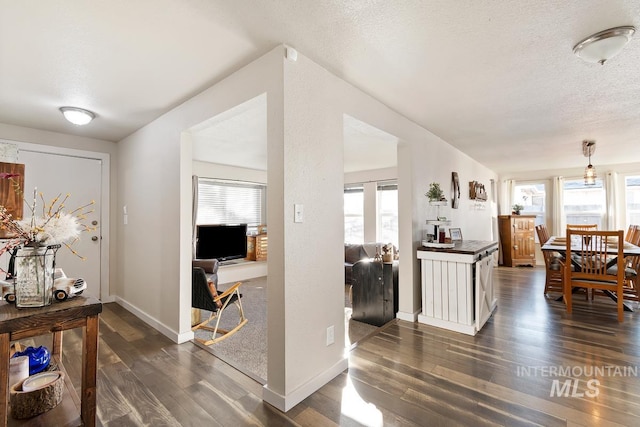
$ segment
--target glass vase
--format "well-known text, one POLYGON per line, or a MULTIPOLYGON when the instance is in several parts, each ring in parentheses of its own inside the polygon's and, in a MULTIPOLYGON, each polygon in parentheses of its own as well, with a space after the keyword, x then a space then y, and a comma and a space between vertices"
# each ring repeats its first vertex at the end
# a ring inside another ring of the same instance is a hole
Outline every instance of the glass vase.
POLYGON ((51 304, 54 276, 55 258, 57 247, 47 246, 42 246, 34 247, 26 246, 19 249, 16 254, 15 263, 16 278, 15 287, 16 307, 20 308, 37 307, 43 307, 51 304))

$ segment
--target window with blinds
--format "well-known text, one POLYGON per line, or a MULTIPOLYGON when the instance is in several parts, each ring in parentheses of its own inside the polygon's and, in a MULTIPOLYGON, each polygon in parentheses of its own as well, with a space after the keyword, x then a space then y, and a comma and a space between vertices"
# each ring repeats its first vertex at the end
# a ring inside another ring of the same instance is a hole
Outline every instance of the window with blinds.
POLYGON ((262 184, 238 181, 227 181, 204 178, 198 178, 198 208, 196 224, 241 224, 246 223, 250 228, 262 224, 266 224, 266 186, 262 184))

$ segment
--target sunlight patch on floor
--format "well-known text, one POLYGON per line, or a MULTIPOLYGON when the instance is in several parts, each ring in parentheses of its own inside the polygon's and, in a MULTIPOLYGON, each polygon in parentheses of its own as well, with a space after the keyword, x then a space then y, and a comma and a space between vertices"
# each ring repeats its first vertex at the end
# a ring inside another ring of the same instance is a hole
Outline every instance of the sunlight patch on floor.
POLYGON ((352 382, 350 377, 347 377, 347 383, 342 392, 341 412, 343 416, 348 417, 361 424, 371 427, 383 427, 383 419, 382 412, 373 404, 367 402, 362 399, 356 390, 352 382))

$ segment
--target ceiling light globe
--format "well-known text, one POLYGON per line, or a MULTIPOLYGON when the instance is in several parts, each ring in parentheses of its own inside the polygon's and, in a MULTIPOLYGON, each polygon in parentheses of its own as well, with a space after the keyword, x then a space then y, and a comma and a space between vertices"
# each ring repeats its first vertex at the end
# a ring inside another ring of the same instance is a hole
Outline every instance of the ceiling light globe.
POLYGON ((576 55, 586 61, 592 63, 597 63, 604 64, 604 62, 618 54, 631 39, 635 31, 635 27, 631 26, 621 26, 598 32, 588 37, 575 45, 573 50, 576 55))
POLYGON ((85 125, 92 121, 95 117, 95 114, 92 112, 84 109, 73 107, 61 107, 60 110, 66 119, 71 123, 75 125, 85 125))

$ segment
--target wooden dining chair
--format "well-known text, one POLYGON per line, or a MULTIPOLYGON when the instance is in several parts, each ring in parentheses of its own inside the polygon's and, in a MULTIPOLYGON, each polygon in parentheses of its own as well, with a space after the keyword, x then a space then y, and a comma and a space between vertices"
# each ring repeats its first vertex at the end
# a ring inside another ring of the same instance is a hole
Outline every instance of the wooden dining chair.
MULTIPOLYGON (((564 265, 562 256, 557 251, 542 251, 545 264, 546 274, 544 293, 545 295, 551 292, 557 292, 562 293, 564 285, 564 265)), ((551 238, 545 224, 536 225, 535 227, 541 247, 551 238)))
MULTIPOLYGON (((629 256, 625 258, 625 273, 624 294, 626 300, 640 301, 640 281, 638 276, 640 272, 640 256, 629 256)), ((625 241, 637 246, 640 245, 640 226, 636 225, 630 225, 626 235, 625 236, 625 241)))
POLYGON ((617 300, 618 321, 622 322, 624 318, 624 309, 623 304, 624 294, 623 290, 625 261, 623 250, 624 232, 620 230, 616 231, 588 231, 567 229, 566 259, 564 273, 564 297, 568 313, 572 313, 572 294, 573 288, 597 289, 605 291, 614 292, 617 300), (609 259, 606 250, 615 246, 616 250, 615 264, 617 268, 615 275, 609 273, 607 264, 609 259), (575 269, 569 268, 572 263, 575 269))
POLYGON ((575 230, 594 231, 598 229, 598 225, 596 224, 567 224, 566 228, 568 229, 575 230))
POLYGON ((545 224, 542 224, 535 226, 536 232, 537 233, 540 244, 540 245, 544 245, 550 238, 551 237, 549 232, 548 229, 545 224))
POLYGON ((638 229, 638 225, 630 224, 628 228, 624 238, 627 242, 633 243, 636 234, 638 229))

